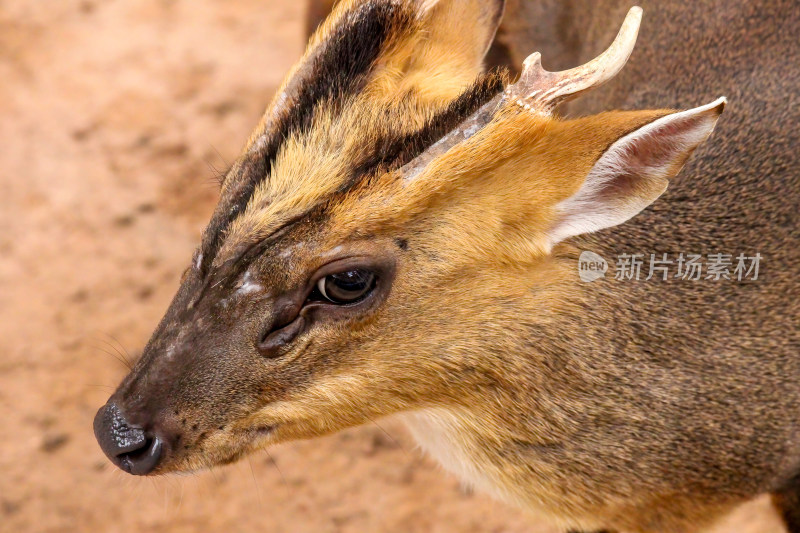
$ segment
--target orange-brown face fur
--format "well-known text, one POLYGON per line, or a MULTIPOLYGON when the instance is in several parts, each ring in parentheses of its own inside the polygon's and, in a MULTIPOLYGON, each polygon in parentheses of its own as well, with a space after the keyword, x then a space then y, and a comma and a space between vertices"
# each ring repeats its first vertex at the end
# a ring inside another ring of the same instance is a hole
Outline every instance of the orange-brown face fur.
MULTIPOLYGON (((317 436, 402 412, 423 445, 451 470, 484 489, 573 525, 626 527, 633 531, 649 531, 631 510, 670 504, 686 511, 682 517, 648 518, 673 530, 703 521, 742 496, 711 497, 701 512, 685 503, 680 483, 673 478, 636 483, 613 472, 632 471, 632 459, 608 441, 618 419, 621 439, 634 439, 633 422, 640 410, 619 410, 609 393, 617 367, 604 374, 581 332, 614 324, 607 316, 588 326, 577 321, 599 297, 576 283, 576 247, 549 239, 563 202, 578 193, 600 157, 618 140, 672 113, 666 110, 605 113, 572 121, 536 114, 506 101, 484 128, 434 160, 410 180, 401 167, 447 131, 424 136, 425 146, 398 147, 396 142, 425 129, 472 89, 477 96, 461 110, 464 119, 509 83, 502 74, 480 78, 482 59, 495 30, 503 2, 462 1, 353 2, 344 0, 311 41, 305 57, 292 72, 224 182, 221 201, 183 285, 142 359, 114 396, 135 417, 158 416, 160 424, 181 435, 155 473, 192 469, 231 461, 252 450, 281 441, 317 436), (344 22, 371 4, 398 6, 384 22, 390 28, 377 55, 358 74, 359 83, 316 99, 300 90, 319 81, 326 50, 344 22), (344 307, 306 300, 319 277, 358 266, 377 272, 376 289, 360 303, 344 307), (597 449, 576 439, 591 422, 600 424, 597 449), (302 325, 283 343, 279 335, 297 319, 302 325), (311 102, 309 110, 292 116, 293 108, 311 102), (278 340, 259 349, 265 336, 278 340)), ((654 201, 700 140, 666 163, 657 180, 632 187, 630 200, 654 201)), ((655 457, 641 468, 649 474, 666 468, 667 458, 655 457)), ((716 120, 722 106, 702 112, 716 120)))
MULTIPOLYGON (((401 181, 385 161, 369 164, 386 143, 417 132, 449 107, 480 75, 483 54, 493 36, 496 20, 482 21, 483 2, 449 4, 424 11, 413 3, 374 2, 377 6, 395 5, 378 24, 390 27, 359 88, 315 100, 303 126, 282 138, 263 175, 252 179, 253 159, 283 111, 281 104, 301 83, 329 83, 324 79, 305 80, 319 52, 337 29, 371 16, 360 2, 344 2, 310 42, 307 54, 292 72, 223 184, 219 212, 224 223, 211 225, 171 308, 137 366, 115 395, 132 413, 158 411, 164 419, 159 423, 181 433, 180 441, 156 472, 193 469, 233 460, 250 449, 281 440, 316 436, 421 404, 440 390, 413 357, 393 357, 389 354, 411 354, 412 335, 404 343, 377 334, 385 328, 399 329, 384 322, 411 303, 422 285, 413 283, 413 262, 425 248, 418 236, 394 229, 408 216, 394 211, 403 206, 387 204, 381 211, 372 202, 388 201, 401 181), (358 260, 362 264, 380 263, 384 269, 378 282, 386 291, 374 305, 350 314, 321 310, 315 320, 307 319, 304 331, 273 360, 263 357, 254 346, 284 305, 281 295, 305 290, 326 265, 358 260), (256 182, 233 218, 226 215, 242 187, 256 182), (462 24, 451 25, 469 11, 475 26, 465 35, 462 24), (240 269, 248 252, 266 241, 272 242, 240 269), (396 397, 398 388, 417 380, 405 399, 396 397), (419 243, 412 249, 409 238, 419 243)), ((486 9, 485 17, 499 18, 499 4, 486 9)), ((502 73, 489 80, 497 93, 502 87, 502 73)))

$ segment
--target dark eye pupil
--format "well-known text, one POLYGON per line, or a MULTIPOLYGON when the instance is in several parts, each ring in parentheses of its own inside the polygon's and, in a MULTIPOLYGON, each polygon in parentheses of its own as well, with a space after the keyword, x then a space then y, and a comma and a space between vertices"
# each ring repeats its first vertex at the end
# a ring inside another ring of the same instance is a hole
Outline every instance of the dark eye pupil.
POLYGON ((362 298, 373 288, 375 280, 375 276, 373 272, 361 269, 356 269, 327 276, 324 280, 324 296, 329 300, 335 303, 350 303, 358 300, 362 298))

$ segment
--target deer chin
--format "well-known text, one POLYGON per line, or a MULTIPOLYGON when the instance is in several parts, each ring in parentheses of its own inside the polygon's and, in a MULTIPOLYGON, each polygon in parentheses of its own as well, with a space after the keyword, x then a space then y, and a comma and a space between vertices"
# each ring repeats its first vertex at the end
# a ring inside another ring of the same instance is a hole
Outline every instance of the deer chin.
POLYGON ((276 426, 262 426, 260 427, 236 431, 207 440, 202 445, 195 453, 191 453, 177 461, 174 465, 165 464, 156 474, 176 473, 193 474, 218 466, 223 466, 236 462, 250 454, 263 449, 273 443, 273 438, 276 426))
POLYGON ((279 430, 283 425, 276 422, 272 423, 267 423, 249 424, 232 430, 230 438, 238 447, 246 453, 258 450, 281 441, 279 434, 279 430))
POLYGON ((249 440, 245 446, 248 452, 259 450, 276 443, 280 440, 277 434, 279 428, 278 424, 267 424, 257 426, 250 429, 246 430, 246 438, 249 440))

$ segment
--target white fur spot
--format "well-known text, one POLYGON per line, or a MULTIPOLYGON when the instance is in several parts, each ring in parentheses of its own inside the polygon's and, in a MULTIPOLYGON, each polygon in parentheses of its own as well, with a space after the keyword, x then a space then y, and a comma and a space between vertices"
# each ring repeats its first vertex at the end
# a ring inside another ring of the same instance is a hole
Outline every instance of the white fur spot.
POLYGON ((261 291, 263 290, 263 287, 259 284, 252 280, 252 275, 248 270, 243 276, 241 283, 239 287, 236 292, 236 295, 239 296, 261 291))
POLYGON ((295 251, 301 249, 305 247, 305 242, 298 242, 290 246, 279 252, 279 256, 283 258, 288 258, 294 255, 295 251))
POLYGON ((484 470, 475 460, 464 441, 464 435, 468 434, 469 430, 463 427, 457 415, 444 408, 437 408, 405 413, 400 415, 420 447, 441 464, 444 468, 458 477, 462 482, 505 500, 503 490, 489 479, 484 470))

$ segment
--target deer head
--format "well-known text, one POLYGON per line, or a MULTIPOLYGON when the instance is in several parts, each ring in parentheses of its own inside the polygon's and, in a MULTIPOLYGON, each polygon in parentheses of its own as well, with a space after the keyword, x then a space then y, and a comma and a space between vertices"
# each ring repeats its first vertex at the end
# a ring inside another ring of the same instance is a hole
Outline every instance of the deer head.
POLYGON ((528 376, 517 373, 506 354, 532 350, 527 325, 538 320, 557 320, 561 301, 575 283, 574 269, 560 269, 558 251, 569 237, 624 223, 656 199, 699 144, 711 133, 725 100, 690 110, 617 111, 565 121, 552 115, 556 104, 609 80, 622 68, 635 42, 642 10, 633 7, 612 46, 595 60, 575 69, 553 74, 542 69, 538 53, 529 57, 520 78, 510 85, 504 72, 482 73, 482 61, 504 9, 501 0, 344 0, 316 33, 223 182, 220 202, 170 307, 139 361, 95 419, 95 432, 105 452, 120 467, 136 475, 186 470, 233 461, 247 452, 277 442, 321 435, 391 414, 429 407, 483 409, 528 376))

